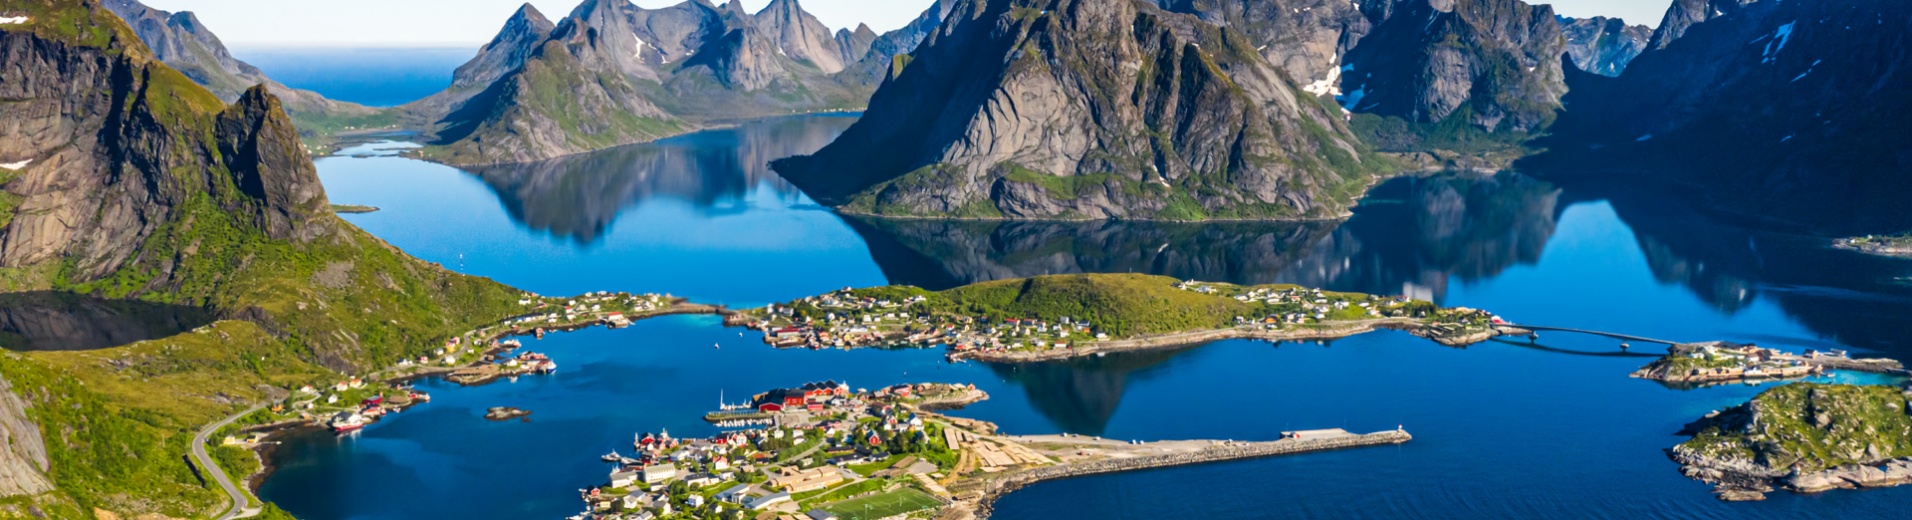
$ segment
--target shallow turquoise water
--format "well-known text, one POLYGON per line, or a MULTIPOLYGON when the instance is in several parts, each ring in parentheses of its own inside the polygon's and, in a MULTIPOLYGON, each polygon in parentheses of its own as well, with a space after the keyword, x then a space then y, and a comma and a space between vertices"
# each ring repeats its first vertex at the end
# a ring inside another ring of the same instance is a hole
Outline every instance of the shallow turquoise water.
MULTIPOLYGON (((1014 433, 1072 432, 1130 439, 1270 439, 1283 429, 1332 427, 1371 432, 1405 426, 1417 440, 1398 446, 1043 482, 998 501, 995 518, 1235 518, 1328 517, 1557 518, 1887 516, 1912 504, 1912 489, 1846 492, 1727 505, 1679 474, 1663 454, 1684 422, 1748 398, 1763 387, 1738 385, 1683 391, 1625 377, 1649 358, 1619 354, 1612 340, 1549 334, 1536 345, 1497 342, 1452 350, 1399 333, 1379 333, 1318 345, 1230 341, 1190 349, 1027 366, 943 363, 937 351, 776 351, 700 316, 644 321, 632 328, 553 335, 530 346, 559 360, 560 374, 468 389, 427 382, 435 401, 343 438, 319 434, 288 441, 260 494, 304 518, 550 518, 576 512, 575 490, 602 481, 607 468, 595 456, 628 443, 631 433, 666 428, 678 436, 712 432, 699 418, 718 398, 827 378, 867 387, 911 381, 974 382, 993 396, 960 414, 995 421, 1014 433), (531 422, 489 423, 479 417, 491 405, 532 409, 531 422)), ((846 220, 824 210, 764 169, 765 161, 819 147, 850 122, 846 118, 795 118, 540 164, 468 172, 396 158, 327 158, 319 165, 332 201, 384 208, 347 219, 425 259, 550 295, 596 290, 657 291, 739 306, 782 300, 845 286, 910 283, 934 287, 1004 277, 1073 272, 1148 272, 1226 282, 1286 282, 1438 299, 1445 304, 1490 308, 1516 321, 1609 330, 1677 340, 1729 339, 1797 349, 1841 346, 1863 354, 1912 358, 1905 332, 1912 264, 1827 250, 1818 240, 1746 231, 1679 210, 1677 201, 1611 196, 1519 178, 1394 180, 1346 223, 1212 225, 881 222, 846 220)))

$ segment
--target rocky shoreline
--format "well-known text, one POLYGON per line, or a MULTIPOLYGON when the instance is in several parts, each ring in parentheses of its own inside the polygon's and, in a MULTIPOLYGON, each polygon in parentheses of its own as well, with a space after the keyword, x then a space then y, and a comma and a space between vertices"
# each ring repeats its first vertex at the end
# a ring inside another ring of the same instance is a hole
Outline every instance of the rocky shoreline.
POLYGON ((1706 456, 1683 446, 1677 446, 1668 450, 1669 456, 1681 466, 1682 475, 1714 485, 1716 496, 1725 501, 1757 501, 1765 499, 1765 494, 1776 489, 1805 494, 1818 493, 1838 489, 1859 489, 1893 487, 1912 483, 1912 457, 1895 458, 1868 465, 1849 465, 1811 472, 1780 471, 1742 460, 1730 460, 1706 456))
POLYGON ((1794 383, 1769 389, 1744 404, 1710 413, 1681 430, 1692 439, 1665 450, 1684 476, 1715 485, 1714 494, 1726 501, 1764 500, 1766 493, 1779 489, 1799 493, 1816 493, 1836 489, 1880 488, 1912 483, 1912 417, 1906 414, 1912 406, 1912 395, 1896 387, 1805 383, 1794 383))

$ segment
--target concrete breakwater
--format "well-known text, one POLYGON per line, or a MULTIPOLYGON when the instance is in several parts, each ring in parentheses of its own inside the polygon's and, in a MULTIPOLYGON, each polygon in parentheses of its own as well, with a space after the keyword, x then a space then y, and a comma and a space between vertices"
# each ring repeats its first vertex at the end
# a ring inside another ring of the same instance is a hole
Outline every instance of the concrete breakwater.
POLYGON ((1821 366, 1828 369, 1896 375, 1911 375, 1900 361, 1883 358, 1876 358, 1856 359, 1843 357, 1821 356, 1807 358, 1807 362, 1821 366))
POLYGON ((987 351, 977 350, 954 352, 947 356, 950 361, 969 359, 989 362, 1022 363, 1052 361, 1108 353, 1175 348, 1233 339, 1251 339, 1271 341, 1297 341, 1338 339, 1370 332, 1384 328, 1408 330, 1420 322, 1410 318, 1389 318, 1336 324, 1325 326, 1269 330, 1258 325, 1080 344, 1069 348, 1041 350, 987 351))
POLYGON ((1063 464, 1026 470, 964 482, 949 490, 958 495, 981 494, 974 502, 975 518, 987 518, 990 504, 997 497, 1041 481, 1108 473, 1256 458, 1375 446, 1403 444, 1413 439, 1404 429, 1360 435, 1346 435, 1332 438, 1303 440, 1291 439, 1257 442, 1229 442, 1192 452, 1096 460, 1091 462, 1063 464))

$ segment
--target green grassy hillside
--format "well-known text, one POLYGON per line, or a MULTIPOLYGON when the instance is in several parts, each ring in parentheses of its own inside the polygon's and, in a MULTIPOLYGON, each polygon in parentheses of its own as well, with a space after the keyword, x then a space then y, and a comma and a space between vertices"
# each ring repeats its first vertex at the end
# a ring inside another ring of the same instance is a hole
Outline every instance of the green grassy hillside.
MULTIPOLYGON (((1299 304, 1238 301, 1235 297, 1256 289, 1275 291, 1303 290, 1292 285, 1242 286, 1213 283, 1198 284, 1212 290, 1208 292, 1178 288, 1178 281, 1169 277, 1135 274, 1075 274, 986 282, 935 292, 905 285, 853 290, 850 295, 900 302, 919 295, 925 300, 909 312, 984 318, 994 321, 1006 319, 1036 319, 1053 322, 1065 317, 1089 324, 1115 338, 1232 327, 1237 317, 1254 319, 1273 314, 1301 311, 1299 304)), ((1367 294, 1323 292, 1319 298, 1332 302, 1355 303, 1377 299, 1367 294)), ((1351 305, 1328 316, 1335 321, 1367 318, 1362 307, 1351 305)), ((1435 310, 1430 302, 1412 302, 1399 308, 1402 312, 1422 314, 1435 310)), ((832 310, 800 304, 792 305, 801 314, 816 317, 832 310)))
MULTIPOLYGON (((520 292, 489 280, 457 274, 411 257, 334 216, 323 197, 297 198, 284 193, 319 184, 278 101, 255 91, 232 110, 203 88, 154 59, 124 24, 92 0, 0 0, 0 12, 25 14, 31 22, 0 27, 16 49, 65 47, 58 54, 120 66, 135 88, 113 90, 112 105, 125 107, 130 123, 109 119, 98 133, 129 131, 138 140, 90 145, 98 161, 121 163, 121 182, 147 182, 160 192, 148 214, 155 226, 127 256, 78 260, 72 253, 44 262, 0 268, 0 292, 49 290, 202 307, 221 321, 176 336, 99 350, 10 352, 0 355, 0 375, 26 404, 25 418, 40 428, 55 492, 0 499, 0 517, 84 518, 99 510, 124 518, 202 518, 217 514, 227 499, 215 485, 202 482, 185 461, 192 437, 199 428, 299 385, 324 383, 431 350, 448 338, 515 313, 520 292)), ((86 164, 35 164, 14 175, 82 177, 96 174, 86 164)), ((0 191, 0 216, 8 216, 23 193, 0 191)), ((66 71, 67 66, 14 68, 0 60, 0 73, 66 71)), ((32 237, 38 230, 0 227, 0 238, 32 237)), ((82 230, 63 236, 77 242, 94 238, 82 230)))

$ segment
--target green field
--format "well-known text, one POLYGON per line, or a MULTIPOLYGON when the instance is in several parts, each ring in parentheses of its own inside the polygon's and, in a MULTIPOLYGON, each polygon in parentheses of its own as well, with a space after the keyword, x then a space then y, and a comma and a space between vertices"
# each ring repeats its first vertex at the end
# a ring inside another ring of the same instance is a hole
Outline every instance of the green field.
POLYGON ((906 487, 895 491, 839 502, 823 509, 840 516, 844 520, 872 520, 940 506, 941 502, 922 491, 906 487))

